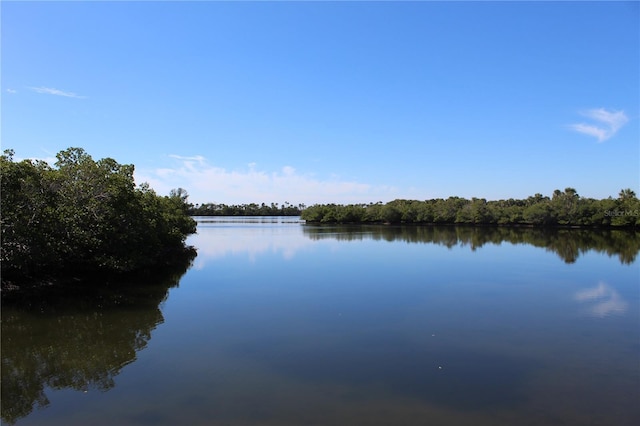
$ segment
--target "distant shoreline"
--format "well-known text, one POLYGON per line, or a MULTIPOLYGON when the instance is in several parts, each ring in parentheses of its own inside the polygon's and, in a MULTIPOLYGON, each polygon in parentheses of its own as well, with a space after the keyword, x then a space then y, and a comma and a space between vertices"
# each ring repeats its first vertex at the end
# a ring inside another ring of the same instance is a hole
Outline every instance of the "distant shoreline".
POLYGON ((446 199, 434 199, 422 201, 398 199, 385 204, 380 203, 340 205, 336 204, 320 204, 305 208, 301 213, 301 218, 309 223, 371 223, 394 224, 499 226, 581 228, 640 228, 640 201, 632 189, 622 189, 617 199, 609 198, 600 200, 580 197, 575 189, 567 188, 563 191, 555 190, 550 198, 538 193, 525 199, 512 199, 491 201, 481 198, 467 199, 453 196, 446 199))

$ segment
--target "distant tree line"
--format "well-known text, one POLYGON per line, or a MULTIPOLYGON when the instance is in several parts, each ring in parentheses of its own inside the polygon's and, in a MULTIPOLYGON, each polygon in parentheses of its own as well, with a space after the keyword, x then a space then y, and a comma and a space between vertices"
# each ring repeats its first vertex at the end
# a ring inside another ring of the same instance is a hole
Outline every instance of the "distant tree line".
POLYGON ((159 196, 145 184, 136 187, 133 176, 134 165, 120 165, 110 157, 95 162, 82 148, 70 148, 57 154, 57 161, 54 167, 43 161, 25 160, 18 162, 13 161, 13 151, 7 150, 0 158, 1 247, 0 252, 3 288, 8 288, 5 284, 17 282, 35 282, 50 278, 54 280, 64 275, 109 272, 121 273, 156 267, 176 259, 178 254, 192 253, 193 249, 185 247, 186 236, 196 231, 196 223, 187 213, 187 193, 184 189, 173 190, 169 196, 159 196))
POLYGON ((188 213, 193 216, 299 216, 306 206, 303 203, 296 206, 286 202, 284 204, 272 203, 268 205, 264 203, 258 204, 254 203, 234 205, 208 203, 192 205, 188 208, 188 213))
POLYGON ((483 198, 466 199, 459 197, 440 198, 423 201, 398 199, 387 203, 353 204, 346 205, 336 204, 318 204, 304 209, 300 217, 310 223, 387 223, 497 225, 546 226, 561 226, 640 227, 640 202, 632 189, 621 190, 617 198, 597 199, 580 197, 574 188, 567 188, 563 191, 555 190, 551 198, 538 193, 525 199, 513 199, 489 201, 483 198))

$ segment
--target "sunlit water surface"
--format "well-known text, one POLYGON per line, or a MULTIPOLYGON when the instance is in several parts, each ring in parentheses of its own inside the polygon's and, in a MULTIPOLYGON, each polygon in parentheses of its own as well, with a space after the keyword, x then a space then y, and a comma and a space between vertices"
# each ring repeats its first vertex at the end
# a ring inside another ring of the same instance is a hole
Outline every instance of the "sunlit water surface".
POLYGON ((297 218, 208 218, 199 223, 198 233, 188 240, 199 252, 187 274, 152 297, 141 290, 146 302, 117 303, 105 308, 87 303, 65 309, 3 308, 2 373, 3 421, 23 425, 487 425, 640 425, 639 266, 634 248, 622 256, 602 248, 574 247, 567 237, 555 238, 564 249, 507 241, 477 243, 488 230, 446 228, 441 231, 386 227, 321 227, 301 224, 297 218))

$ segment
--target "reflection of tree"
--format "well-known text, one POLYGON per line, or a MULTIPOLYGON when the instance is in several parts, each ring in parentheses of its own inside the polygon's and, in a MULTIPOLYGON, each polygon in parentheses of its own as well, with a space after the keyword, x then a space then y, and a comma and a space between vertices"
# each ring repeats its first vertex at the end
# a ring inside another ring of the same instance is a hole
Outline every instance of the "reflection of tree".
POLYGON ((429 243, 443 245, 450 248, 458 245, 469 246, 473 250, 489 243, 498 244, 505 242, 516 244, 528 244, 546 249, 555 253, 567 263, 574 263, 581 254, 592 250, 605 253, 611 256, 618 256, 622 264, 630 264, 634 262, 640 250, 640 232, 633 230, 599 229, 551 229, 516 227, 433 226, 335 225, 308 225, 303 228, 306 236, 312 239, 334 238, 340 240, 360 240, 367 239, 393 241, 398 240, 414 243, 429 243))
POLYGON ((122 368, 136 359, 136 352, 146 347, 153 329, 164 320, 159 305, 166 299, 169 288, 175 286, 188 267, 188 262, 180 270, 166 271, 162 274, 136 278, 135 282, 103 283, 99 285, 87 285, 82 283, 48 290, 37 295, 11 295, 3 298, 1 332, 2 354, 1 388, 2 396, 1 418, 6 422, 13 423, 27 415, 35 408, 44 407, 49 404, 45 391, 46 387, 57 389, 68 388, 85 391, 91 389, 106 391, 115 386, 114 377, 118 375, 122 368))

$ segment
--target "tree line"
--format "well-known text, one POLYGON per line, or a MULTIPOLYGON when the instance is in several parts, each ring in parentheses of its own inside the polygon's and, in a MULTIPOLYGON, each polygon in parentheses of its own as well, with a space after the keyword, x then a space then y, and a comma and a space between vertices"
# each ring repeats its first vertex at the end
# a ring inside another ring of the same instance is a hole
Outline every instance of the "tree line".
POLYGON ((193 254, 193 250, 185 246, 185 238, 196 231, 196 223, 188 214, 187 192, 182 189, 173 190, 169 196, 159 196, 145 184, 136 187, 133 176, 134 165, 120 165, 110 157, 96 161, 81 148, 70 148, 56 154, 57 161, 54 166, 39 160, 13 161, 13 150, 6 150, 0 158, 0 199, 2 214, 0 222, 1 236, 0 256, 3 288, 8 288, 18 282, 35 282, 50 278, 54 280, 62 275, 110 272, 121 273, 156 267, 176 259, 178 254, 193 254))
POLYGON ((497 225, 550 226, 640 227, 640 202, 632 189, 622 189, 616 198, 597 199, 581 197, 574 188, 567 188, 563 191, 555 190, 550 198, 539 193, 524 199, 513 199, 489 201, 483 198, 466 199, 459 197, 440 198, 422 201, 398 199, 387 203, 351 204, 319 204, 308 207, 301 212, 301 218, 310 223, 387 223, 497 225))
POLYGON ((197 204, 189 206, 188 213, 193 216, 299 216, 306 206, 303 204, 293 205, 286 201, 284 204, 272 203, 268 205, 264 203, 259 204, 255 203, 241 204, 233 205, 210 203, 197 204))

